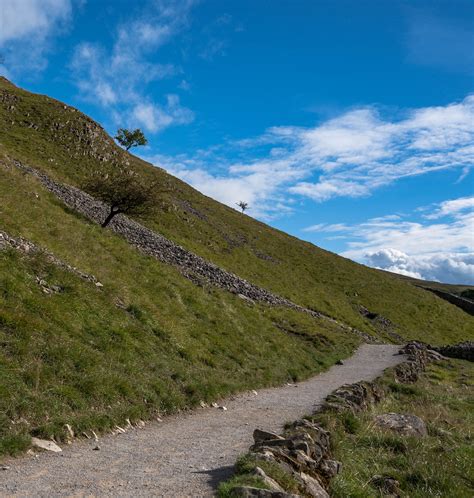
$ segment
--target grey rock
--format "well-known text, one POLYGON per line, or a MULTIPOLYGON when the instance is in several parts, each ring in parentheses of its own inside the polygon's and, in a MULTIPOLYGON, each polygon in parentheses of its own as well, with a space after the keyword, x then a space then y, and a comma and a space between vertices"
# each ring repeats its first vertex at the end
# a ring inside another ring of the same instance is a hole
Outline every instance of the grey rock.
POLYGON ((321 462, 320 467, 321 472, 326 478, 330 479, 334 477, 338 474, 339 474, 342 467, 342 466, 341 462, 334 460, 330 459, 326 459, 321 462))
POLYGON ((427 430, 425 422, 420 418, 414 415, 409 414, 387 413, 375 417, 375 424, 384 429, 388 429, 403 435, 423 437, 427 435, 427 430))
POLYGON ((302 472, 300 476, 304 484, 305 490, 308 494, 310 496, 314 498, 329 498, 329 495, 326 490, 325 490, 317 479, 302 472))
POLYGON ((62 449, 53 441, 40 439, 38 438, 32 437, 31 442, 33 446, 47 451, 55 452, 57 453, 62 452, 62 449))
POLYGON ((253 433, 253 436, 255 443, 264 442, 272 440, 283 440, 284 438, 275 433, 263 430, 256 428, 253 433))
POLYGON ((254 471, 255 476, 259 477, 271 491, 277 491, 284 492, 285 490, 272 478, 267 475, 260 467, 256 467, 254 471))

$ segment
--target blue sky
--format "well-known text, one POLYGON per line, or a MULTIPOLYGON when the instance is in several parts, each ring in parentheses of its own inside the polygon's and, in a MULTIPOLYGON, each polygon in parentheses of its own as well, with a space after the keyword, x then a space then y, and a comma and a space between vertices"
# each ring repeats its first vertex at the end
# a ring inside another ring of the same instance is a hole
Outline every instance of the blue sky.
POLYGON ((0 72, 27 89, 56 97, 85 111, 112 133, 119 127, 141 127, 149 138, 149 145, 135 152, 195 186, 199 190, 234 207, 239 199, 250 203, 249 214, 301 238, 366 264, 427 279, 474 284, 474 173, 474 3, 470 0, 271 0, 136 0, 0 0, 0 72))

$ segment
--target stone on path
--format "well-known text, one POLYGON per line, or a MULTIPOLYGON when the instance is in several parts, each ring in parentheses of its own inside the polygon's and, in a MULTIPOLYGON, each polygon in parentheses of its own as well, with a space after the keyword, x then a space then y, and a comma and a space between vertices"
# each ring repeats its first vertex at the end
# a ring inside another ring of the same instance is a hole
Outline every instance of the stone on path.
POLYGON ((48 440, 44 440, 33 437, 31 441, 33 446, 47 451, 58 452, 62 452, 62 450, 55 442, 48 440))

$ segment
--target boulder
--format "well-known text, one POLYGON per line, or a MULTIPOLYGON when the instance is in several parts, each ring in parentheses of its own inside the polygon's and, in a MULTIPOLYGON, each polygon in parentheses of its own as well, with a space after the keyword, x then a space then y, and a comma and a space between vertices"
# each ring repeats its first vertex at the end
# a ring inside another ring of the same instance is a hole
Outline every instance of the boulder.
POLYGON ((388 429, 406 436, 413 436, 422 437, 427 435, 427 430, 425 422, 420 418, 414 415, 407 414, 387 413, 375 417, 375 424, 384 429, 388 429))

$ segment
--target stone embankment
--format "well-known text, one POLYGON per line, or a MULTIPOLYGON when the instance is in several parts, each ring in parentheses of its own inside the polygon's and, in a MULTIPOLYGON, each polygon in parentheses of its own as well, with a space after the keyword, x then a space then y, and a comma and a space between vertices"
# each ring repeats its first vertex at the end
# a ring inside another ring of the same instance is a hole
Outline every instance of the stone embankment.
MULTIPOLYGON (((259 429, 254 430, 254 444, 250 449, 249 455, 255 463, 254 471, 250 475, 259 479, 268 489, 260 489, 249 486, 239 486, 232 489, 232 496, 241 497, 282 498, 295 498, 299 496, 308 496, 316 498, 329 498, 328 490, 330 482, 342 469, 342 463, 334 460, 331 454, 331 434, 315 422, 303 418, 291 424, 281 435, 259 429), (279 468, 279 472, 287 475, 287 482, 297 482, 298 494, 289 493, 277 482, 261 469, 268 463, 279 468)), ((378 382, 362 382, 341 386, 329 395, 319 412, 360 412, 381 401, 385 396, 385 390, 378 382)), ((400 350, 400 354, 408 355, 407 360, 393 368, 394 381, 413 384, 424 370, 428 362, 442 360, 443 356, 420 343, 412 342, 400 350)), ((414 415, 389 413, 378 416, 374 421, 377 426, 400 433, 422 437, 427 434, 424 422, 414 415)), ((399 484, 392 478, 392 482, 383 482, 380 486, 384 488, 391 484, 394 488, 399 484)))
MULTIPOLYGON (((371 335, 338 322, 334 319, 314 310, 303 307, 283 297, 279 296, 253 284, 242 278, 206 260, 122 214, 118 214, 108 226, 111 230, 125 238, 128 242, 144 253, 153 257, 164 263, 175 266, 187 278, 196 283, 213 285, 237 295, 241 298, 274 306, 282 306, 303 312, 317 318, 323 318, 331 321, 348 331, 357 334, 367 342, 377 342, 371 335)), ((14 161, 15 167, 38 178, 46 188, 68 206, 92 221, 101 224, 106 217, 109 211, 108 207, 85 192, 75 187, 56 182, 43 173, 18 161, 14 161)))
POLYGON ((470 361, 474 361, 474 341, 467 341, 453 345, 449 345, 440 347, 435 347, 431 346, 431 349, 433 349, 439 353, 444 356, 458 359, 462 359, 470 361))

